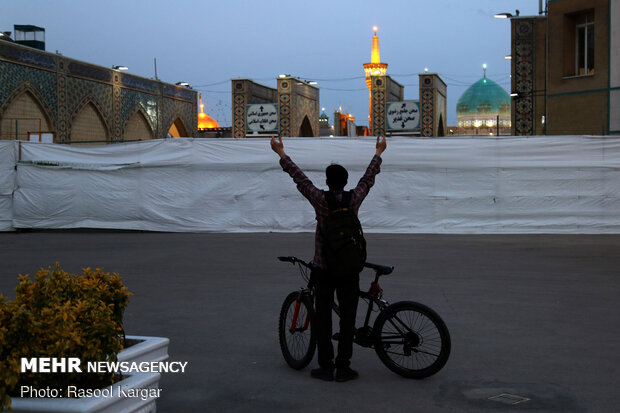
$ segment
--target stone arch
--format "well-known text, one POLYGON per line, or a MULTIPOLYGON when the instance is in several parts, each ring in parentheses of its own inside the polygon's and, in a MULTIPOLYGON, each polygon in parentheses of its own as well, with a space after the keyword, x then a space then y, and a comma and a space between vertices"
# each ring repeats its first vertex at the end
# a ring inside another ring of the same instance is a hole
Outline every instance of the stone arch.
POLYGON ((124 140, 145 140, 154 138, 154 128, 142 104, 138 103, 134 107, 127 118, 123 130, 123 136, 124 140))
POLYGON ((180 116, 173 116, 174 121, 169 122, 170 126, 167 132, 167 136, 175 138, 180 137, 189 137, 187 129, 180 116))
POLYGON ((312 128, 312 126, 309 120, 307 115, 306 115, 301 123, 298 136, 303 137, 313 137, 314 135, 312 128))
POLYGON ((91 95, 87 95, 82 100, 73 113, 70 126, 69 137, 69 142, 88 143, 99 143, 109 142, 111 134, 109 125, 104 115, 105 112, 94 97, 91 95))
POLYGON ((440 114, 439 119, 438 130, 437 135, 438 137, 442 137, 445 136, 444 125, 443 118, 443 114, 440 114))
POLYGON ((50 115, 50 112, 43 97, 35 87, 30 82, 24 82, 11 93, 0 108, 0 139, 15 139, 15 134, 21 140, 28 140, 28 132, 55 131, 54 117, 50 115))

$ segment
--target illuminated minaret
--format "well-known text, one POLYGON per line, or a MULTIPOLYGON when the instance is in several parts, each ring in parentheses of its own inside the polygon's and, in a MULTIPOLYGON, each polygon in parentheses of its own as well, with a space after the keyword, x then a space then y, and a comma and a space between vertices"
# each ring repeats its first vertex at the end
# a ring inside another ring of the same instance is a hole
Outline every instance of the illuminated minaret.
MULTIPOLYGON (((371 62, 363 64, 365 72, 367 86, 370 93, 371 87, 371 75, 385 75, 387 70, 388 64, 380 62, 379 41, 377 34, 377 27, 375 26, 373 27, 374 35, 372 41, 371 62)), ((369 99, 369 121, 370 123, 371 107, 371 99, 369 99)))

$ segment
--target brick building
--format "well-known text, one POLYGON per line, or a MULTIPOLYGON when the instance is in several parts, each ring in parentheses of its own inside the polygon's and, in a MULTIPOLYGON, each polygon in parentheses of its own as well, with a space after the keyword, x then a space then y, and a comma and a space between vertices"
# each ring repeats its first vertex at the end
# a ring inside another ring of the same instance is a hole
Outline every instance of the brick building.
POLYGON ((512 66, 512 127, 514 135, 567 134, 620 134, 620 32, 617 27, 620 20, 620 0, 547 0, 547 14, 542 13, 537 16, 516 16, 511 18, 512 66))

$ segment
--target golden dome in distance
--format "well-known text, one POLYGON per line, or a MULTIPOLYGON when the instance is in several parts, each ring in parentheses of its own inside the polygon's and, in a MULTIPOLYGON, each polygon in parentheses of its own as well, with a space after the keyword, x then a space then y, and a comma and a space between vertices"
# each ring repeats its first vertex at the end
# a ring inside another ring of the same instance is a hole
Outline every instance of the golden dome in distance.
POLYGON ((209 129, 219 128, 219 125, 216 120, 204 113, 204 105, 202 101, 202 94, 199 94, 200 104, 200 112, 198 115, 198 130, 202 130, 209 129))

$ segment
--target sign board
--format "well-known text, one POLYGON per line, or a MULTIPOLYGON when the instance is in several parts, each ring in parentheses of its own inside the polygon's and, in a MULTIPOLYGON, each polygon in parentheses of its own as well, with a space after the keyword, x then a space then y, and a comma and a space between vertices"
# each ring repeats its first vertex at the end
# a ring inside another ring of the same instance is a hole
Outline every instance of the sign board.
POLYGON ((415 100, 405 100, 407 101, 393 102, 387 102, 386 108, 387 118, 387 131, 417 131, 420 127, 420 108, 419 101, 415 100))
POLYGON ((53 132, 28 132, 28 138, 29 142, 34 142, 53 143, 54 137, 54 136, 53 132))
POLYGON ((278 131, 278 111, 277 104, 251 104, 247 106, 246 116, 247 128, 248 132, 259 132, 278 131))

